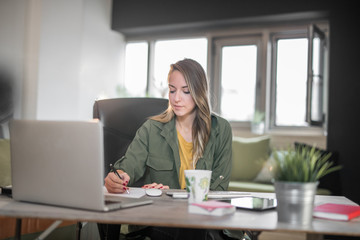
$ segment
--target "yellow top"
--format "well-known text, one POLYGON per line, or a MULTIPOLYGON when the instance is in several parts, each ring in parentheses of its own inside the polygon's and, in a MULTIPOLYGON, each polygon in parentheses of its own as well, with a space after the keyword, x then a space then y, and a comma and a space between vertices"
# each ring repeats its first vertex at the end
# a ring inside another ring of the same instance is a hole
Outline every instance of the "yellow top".
POLYGON ((180 166, 179 177, 179 181, 181 189, 187 188, 186 187, 184 171, 184 170, 193 169, 193 162, 192 157, 193 147, 192 142, 187 142, 181 135, 177 130, 177 134, 179 143, 179 152, 181 164, 180 166))

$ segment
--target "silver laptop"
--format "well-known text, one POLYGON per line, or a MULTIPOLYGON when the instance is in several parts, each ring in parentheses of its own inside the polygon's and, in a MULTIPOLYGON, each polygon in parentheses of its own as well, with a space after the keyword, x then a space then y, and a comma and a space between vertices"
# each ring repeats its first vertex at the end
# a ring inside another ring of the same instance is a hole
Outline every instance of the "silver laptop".
POLYGON ((103 132, 101 122, 96 120, 92 121, 51 121, 29 120, 11 120, 10 125, 11 161, 12 175, 12 195, 15 200, 46 204, 91 210, 100 211, 107 211, 122 208, 132 207, 151 203, 152 200, 144 198, 120 198, 119 202, 106 203, 103 188, 104 173, 103 132))

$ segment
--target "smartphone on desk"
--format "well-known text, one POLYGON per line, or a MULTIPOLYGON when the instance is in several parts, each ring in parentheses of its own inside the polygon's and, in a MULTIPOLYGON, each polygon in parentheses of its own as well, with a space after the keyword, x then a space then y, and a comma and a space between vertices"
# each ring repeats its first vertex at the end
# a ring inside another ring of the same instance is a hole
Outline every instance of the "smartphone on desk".
POLYGON ((189 193, 184 190, 169 190, 171 191, 167 191, 166 194, 167 195, 173 198, 178 198, 182 199, 187 198, 189 197, 189 193))
POLYGON ((251 196, 249 197, 245 197, 220 200, 222 201, 230 203, 237 208, 242 209, 252 210, 259 211, 268 210, 276 208, 277 204, 277 203, 276 199, 266 198, 264 198, 251 196))

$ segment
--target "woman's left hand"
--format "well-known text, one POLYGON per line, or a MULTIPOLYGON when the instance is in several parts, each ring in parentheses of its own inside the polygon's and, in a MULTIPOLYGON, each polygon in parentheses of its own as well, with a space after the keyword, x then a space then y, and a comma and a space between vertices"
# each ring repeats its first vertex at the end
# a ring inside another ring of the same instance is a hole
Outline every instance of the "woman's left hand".
POLYGON ((142 187, 142 188, 147 189, 151 188, 160 189, 169 189, 169 186, 161 184, 153 183, 151 184, 147 184, 143 186, 142 187))

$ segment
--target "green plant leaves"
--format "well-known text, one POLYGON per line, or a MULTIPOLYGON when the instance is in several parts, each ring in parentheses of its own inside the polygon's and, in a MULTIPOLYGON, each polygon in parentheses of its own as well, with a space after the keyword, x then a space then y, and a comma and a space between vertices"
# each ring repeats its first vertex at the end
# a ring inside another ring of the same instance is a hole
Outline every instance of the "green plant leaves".
POLYGON ((279 181, 306 182, 315 182, 324 176, 330 173, 341 169, 341 166, 333 166, 334 163, 329 160, 331 153, 326 154, 322 154, 320 150, 317 150, 315 146, 311 147, 303 146, 304 147, 299 147, 295 150, 290 147, 286 150, 282 152, 281 157, 276 149, 273 154, 276 166, 275 179, 279 181))

